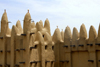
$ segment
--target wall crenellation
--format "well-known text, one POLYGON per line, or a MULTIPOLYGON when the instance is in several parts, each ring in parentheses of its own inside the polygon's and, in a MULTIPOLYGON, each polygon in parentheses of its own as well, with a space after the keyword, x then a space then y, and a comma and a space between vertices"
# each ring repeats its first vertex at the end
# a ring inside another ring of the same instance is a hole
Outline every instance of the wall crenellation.
POLYGON ((99 25, 98 34, 97 34, 95 29, 92 25, 90 28, 89 33, 89 39, 87 36, 87 32, 84 24, 83 23, 80 27, 80 32, 74 27, 72 33, 69 26, 66 27, 65 31, 62 30, 61 32, 58 27, 57 25, 57 28, 55 30, 53 35, 51 37, 50 27, 50 23, 48 19, 45 20, 44 27, 42 20, 41 20, 35 24, 33 20, 32 22, 31 16, 29 12, 29 9, 25 16, 23 22, 23 27, 22 29, 21 24, 19 20, 17 21, 16 25, 13 25, 11 30, 9 27, 8 20, 6 11, 5 9, 3 16, 2 14, 1 23, 0 41, 0 67, 100 67, 100 31, 100 27, 99 25))

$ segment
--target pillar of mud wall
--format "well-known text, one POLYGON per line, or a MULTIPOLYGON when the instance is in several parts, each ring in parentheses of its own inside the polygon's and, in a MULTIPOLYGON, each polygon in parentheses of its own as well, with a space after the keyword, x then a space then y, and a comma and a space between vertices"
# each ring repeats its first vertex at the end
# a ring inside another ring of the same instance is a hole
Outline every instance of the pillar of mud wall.
POLYGON ((80 36, 78 46, 78 50, 81 51, 87 51, 87 32, 84 24, 82 24, 80 28, 80 33, 79 34, 80 36))
POLYGON ((78 41, 79 35, 78 31, 74 26, 73 30, 72 39, 72 43, 70 47, 71 47, 72 51, 77 51, 78 49, 77 50, 78 46, 78 41))
POLYGON ((1 67, 5 67, 6 61, 6 49, 5 40, 6 42, 5 36, 4 36, 0 38, 0 65, 1 67))
POLYGON ((67 26, 64 33, 64 46, 63 47, 65 51, 64 56, 64 61, 67 61, 65 63, 65 67, 71 67, 71 61, 72 63, 71 58, 71 46, 70 48, 72 36, 70 28, 67 26))
POLYGON ((77 30, 74 26, 73 30, 72 39, 72 43, 70 47, 71 47, 71 52, 72 50, 71 54, 72 52, 72 58, 71 56, 72 62, 72 67, 79 67, 78 64, 79 60, 78 59, 78 51, 77 53, 78 49, 77 50, 78 46, 78 41, 79 35, 77 30))
MULTIPOLYGON (((35 41, 35 37, 33 36, 36 34, 34 34, 32 35, 30 41, 31 39, 31 43, 29 47, 30 47, 30 67, 42 67, 40 65, 41 61, 40 59, 41 53, 40 55, 41 50, 40 46, 41 47, 40 45, 42 44, 39 44, 39 41, 35 41)), ((37 34, 37 36, 38 36, 38 35, 37 34)))
POLYGON ((59 60, 60 63, 60 67, 65 67, 66 62, 64 57, 65 49, 63 48, 64 44, 64 42, 60 42, 59 45, 59 58, 60 62, 59 60))
POLYGON ((54 67, 54 65, 56 61, 55 62, 54 50, 54 46, 51 45, 51 49, 50 52, 51 58, 50 56, 51 62, 50 63, 51 67, 54 67))
POLYGON ((23 59, 24 60, 20 61, 20 64, 24 67, 29 67, 30 65, 30 61, 29 63, 30 55, 29 57, 30 53, 29 55, 30 51, 29 53, 30 49, 29 47, 30 43, 30 32, 27 32, 25 35, 27 36, 23 36, 23 48, 22 48, 19 50, 23 52, 23 59))
POLYGON ((65 67, 66 62, 65 61, 64 55, 65 53, 65 48, 63 47, 64 45, 64 33, 62 29, 61 34, 61 41, 59 46, 60 48, 59 47, 60 53, 59 51, 60 55, 60 67, 65 67))
POLYGON ((27 31, 31 31, 31 17, 29 11, 29 9, 24 18, 23 31, 25 35, 27 32, 27 31))
POLYGON ((6 66, 9 67, 10 67, 11 55, 11 37, 6 37, 6 58, 7 56, 6 61, 6 66))
POLYGON ((19 35, 19 31, 17 27, 13 25, 11 33, 11 61, 10 59, 11 63, 11 67, 14 67, 15 65, 15 60, 16 62, 15 56, 16 58, 16 52, 15 54, 16 50, 15 52, 16 44, 16 37, 18 33, 19 35))
POLYGON ((51 56, 52 54, 51 66, 52 67, 54 67, 56 61, 55 60, 54 49, 54 45, 52 45, 51 56))
POLYGON ((40 56, 41 62, 41 67, 45 67, 45 49, 44 40, 42 35, 39 31, 39 36, 40 34, 39 38, 40 36, 39 42, 40 40, 41 50, 41 58, 40 56))
POLYGON ((52 58, 51 63, 51 67, 54 67, 56 61, 55 60, 54 49, 55 48, 53 42, 52 43, 52 47, 51 45, 52 49, 51 52, 52 58))
MULTIPOLYGON (((44 43, 45 42, 40 42, 41 46, 41 66, 44 67, 46 66, 45 60, 46 62, 45 57, 46 57, 45 54, 46 56, 45 51, 45 47, 44 43)), ((44 41, 44 39, 42 40, 44 41)))
POLYGON ((29 51, 30 48, 29 47, 31 43, 30 44, 30 40, 31 34, 30 36, 31 28, 31 17, 29 11, 29 9, 24 18, 24 24, 23 29, 24 27, 23 32, 25 33, 22 34, 23 38, 23 48, 20 49, 20 51, 23 51, 23 59, 24 60, 20 61, 20 64, 24 67, 29 67, 30 65, 30 60, 29 62, 30 56, 29 52, 30 54, 30 49, 29 51), (26 57, 27 57, 27 58, 26 59, 26 57))
POLYGON ((92 26, 91 25, 89 32, 88 47, 89 54, 89 58, 88 62, 90 67, 97 67, 96 62, 97 64, 96 60, 96 57, 95 44, 96 39, 97 35, 95 28, 92 26))
POLYGON ((60 43, 62 38, 61 35, 60 30, 57 28, 54 33, 52 39, 52 40, 54 43, 54 49, 55 61, 55 65, 53 66, 57 67, 60 67, 60 49, 59 51, 60 47, 60 43))
POLYGON ((55 60, 55 67, 60 67, 60 63, 59 54, 59 42, 57 42, 54 47, 56 48, 54 48, 55 60))
MULTIPOLYGON (((30 61, 31 65, 29 66, 34 67, 45 67, 45 59, 44 61, 45 57, 45 51, 42 50, 46 49, 44 47, 44 43, 43 45, 44 41, 43 37, 40 31, 38 31, 37 34, 34 35, 36 35, 35 40, 32 40, 33 44, 32 42, 32 46, 31 44, 30 47, 31 49, 32 47, 34 48, 30 50, 30 56, 31 54, 30 61)), ((34 37, 34 36, 33 35, 33 37, 34 37)))
POLYGON ((15 55, 15 62, 14 66, 17 67, 21 67, 20 62, 22 61, 23 57, 23 51, 20 51, 21 48, 23 48, 23 38, 21 37, 24 37, 20 35, 23 33, 23 32, 20 21, 18 20, 16 24, 17 35, 15 37, 15 42, 16 40, 15 45, 15 49, 14 47, 15 55))
POLYGON ((15 56, 16 54, 15 59, 15 65, 13 66, 18 67, 18 66, 21 67, 20 64, 21 60, 22 62, 23 56, 23 52, 19 50, 22 48, 23 48, 23 41, 22 36, 16 36, 15 41, 16 41, 16 45, 14 46, 16 46, 14 52, 15 50, 15 56))
POLYGON ((55 59, 54 58, 52 51, 52 39, 49 33, 46 32, 44 36, 44 40, 45 50, 45 67, 52 67, 53 66, 53 62, 51 62, 55 59))
POLYGON ((6 10, 5 10, 2 16, 1 21, 1 32, 0 36, 1 34, 0 39, 0 66, 5 67, 6 61, 7 57, 6 59, 6 43, 5 45, 6 39, 6 34, 8 26, 8 20, 6 10))

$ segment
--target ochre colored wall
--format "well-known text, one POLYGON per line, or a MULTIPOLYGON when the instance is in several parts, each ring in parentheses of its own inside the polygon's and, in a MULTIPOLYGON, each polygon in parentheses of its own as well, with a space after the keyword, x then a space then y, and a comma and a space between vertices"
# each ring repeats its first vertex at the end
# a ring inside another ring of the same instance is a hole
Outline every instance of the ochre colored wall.
POLYGON ((98 34, 97 34, 95 29, 92 25, 90 28, 89 33, 89 39, 87 36, 87 32, 84 24, 83 23, 80 27, 80 31, 78 33, 78 31, 74 26, 72 34, 69 26, 67 26, 64 32, 59 30, 59 28, 57 27, 54 32, 53 36, 51 36, 50 29, 50 24, 48 19, 45 20, 44 27, 42 20, 41 20, 35 24, 33 21, 31 24, 31 16, 29 12, 29 10, 26 14, 23 21, 23 27, 22 29, 21 24, 19 20, 17 21, 16 25, 13 25, 11 30, 10 30, 8 25, 9 21, 8 20, 6 11, 5 11, 1 19, 1 24, 0 41, 0 67, 100 67, 100 25, 99 27, 98 34))

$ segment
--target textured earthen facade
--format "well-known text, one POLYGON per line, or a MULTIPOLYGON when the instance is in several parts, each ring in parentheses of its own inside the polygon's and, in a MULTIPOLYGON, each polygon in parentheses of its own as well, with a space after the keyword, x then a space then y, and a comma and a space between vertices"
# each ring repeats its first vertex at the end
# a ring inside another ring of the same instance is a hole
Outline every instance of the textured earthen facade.
POLYGON ((1 19, 1 24, 0 41, 0 67, 100 67, 100 27, 99 25, 98 36, 95 29, 92 25, 90 28, 89 33, 89 38, 87 38, 87 32, 83 23, 80 28, 80 34, 75 27, 74 29, 73 27, 73 33, 71 33, 71 31, 69 27, 67 26, 64 32, 62 30, 61 33, 58 27, 57 28, 54 33, 52 37, 50 31, 50 26, 48 18, 47 20, 46 18, 45 23, 43 27, 43 23, 41 20, 35 24, 35 23, 30 20, 32 20, 30 14, 28 9, 28 11, 25 16, 23 22, 24 22, 23 27, 23 29, 22 30, 21 24, 19 20, 17 22, 15 26, 14 24, 11 30, 10 29, 8 25, 9 24, 7 16, 6 10, 5 10, 3 15, 1 19))

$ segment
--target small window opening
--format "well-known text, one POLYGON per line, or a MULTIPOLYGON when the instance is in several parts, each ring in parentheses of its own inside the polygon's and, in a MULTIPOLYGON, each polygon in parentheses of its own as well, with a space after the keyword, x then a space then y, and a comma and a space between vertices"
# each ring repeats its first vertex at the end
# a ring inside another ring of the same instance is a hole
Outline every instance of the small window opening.
POLYGON ((54 50, 54 46, 52 46, 52 50, 54 50))
POLYGON ((47 44, 45 47, 45 51, 47 48, 47 44))
POLYGON ((36 48, 37 48, 37 45, 33 46, 36 48))
POLYGON ((44 34, 43 37, 44 39, 44 34))

